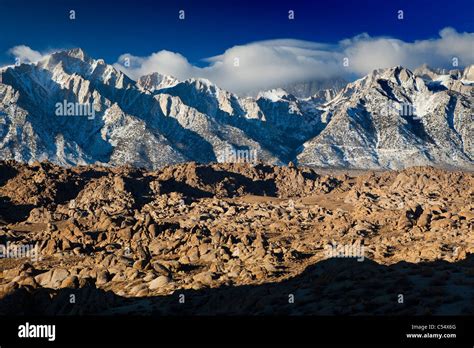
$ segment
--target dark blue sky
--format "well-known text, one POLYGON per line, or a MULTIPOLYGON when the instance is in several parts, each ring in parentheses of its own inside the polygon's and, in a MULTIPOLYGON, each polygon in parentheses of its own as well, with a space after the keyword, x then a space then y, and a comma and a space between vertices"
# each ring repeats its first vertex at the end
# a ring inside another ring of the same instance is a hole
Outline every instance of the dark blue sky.
POLYGON ((247 0, 118 0, 114 1, 80 0, 0 0, 0 63, 8 63, 13 59, 5 52, 11 47, 23 44, 40 51, 56 48, 83 47, 91 56, 103 58, 109 63, 115 62, 120 54, 127 52, 141 57, 163 49, 181 53, 193 63, 199 63, 200 59, 222 53, 226 49, 237 44, 243 44, 253 41, 278 38, 290 38, 332 43, 365 32, 373 36, 390 36, 407 41, 436 37, 440 29, 451 25, 459 32, 474 32, 474 0, 454 0, 444 1, 422 0, 333 0, 323 1, 313 0, 269 1, 247 0), (290 22, 287 18, 289 8, 296 11, 296 19, 290 22), (178 21, 178 12, 181 8, 186 11, 186 20, 178 21), (76 21, 69 20, 69 9, 76 9, 76 21), (404 10, 405 20, 399 21, 396 16, 399 9, 404 10))

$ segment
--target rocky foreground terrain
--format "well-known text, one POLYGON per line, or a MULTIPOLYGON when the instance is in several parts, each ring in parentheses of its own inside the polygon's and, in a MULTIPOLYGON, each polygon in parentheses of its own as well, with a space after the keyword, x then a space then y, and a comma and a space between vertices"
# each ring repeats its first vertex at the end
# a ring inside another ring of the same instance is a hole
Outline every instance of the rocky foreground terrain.
POLYGON ((190 163, 169 166, 155 172, 128 167, 111 168, 95 166, 62 167, 47 163, 21 164, 8 160, 0 163, 0 241, 4 254, 17 250, 17 256, 0 258, 0 314, 336 314, 472 314, 474 310, 474 174, 469 172, 447 171, 430 167, 415 167, 399 171, 353 173, 335 172, 322 174, 307 168, 241 164, 222 164, 201 165, 190 163), (28 257, 20 257, 18 250, 29 251, 28 257), (360 253, 349 255, 348 246, 360 253))

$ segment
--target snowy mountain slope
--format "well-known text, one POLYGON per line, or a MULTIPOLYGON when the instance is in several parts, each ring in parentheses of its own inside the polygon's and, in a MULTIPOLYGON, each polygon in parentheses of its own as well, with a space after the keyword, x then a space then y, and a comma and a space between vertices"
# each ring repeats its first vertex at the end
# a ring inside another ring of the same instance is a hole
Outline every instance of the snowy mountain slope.
POLYGON ((365 168, 395 168, 423 164, 472 168, 474 156, 473 102, 472 65, 461 71, 440 71, 424 66, 412 72, 401 67, 378 70, 346 86, 338 92, 334 89, 320 90, 310 97, 302 99, 282 89, 259 92, 255 98, 238 96, 221 89, 210 81, 202 79, 191 79, 183 81, 156 73, 142 77, 136 82, 102 60, 89 58, 81 48, 54 53, 35 64, 5 67, 0 70, 0 158, 30 161, 47 159, 65 166, 98 162, 112 165, 129 164, 151 168, 184 161, 208 162, 230 160, 224 156, 229 149, 256 151, 258 160, 273 163, 295 161, 308 165, 365 168), (75 106, 73 114, 58 114, 58 102, 64 112, 75 106))
MULTIPOLYGON (((210 120, 214 124, 226 128, 230 127, 246 137, 253 142, 257 142, 260 146, 254 146, 258 151, 262 160, 269 158, 268 151, 278 160, 274 163, 292 161, 292 152, 294 147, 299 145, 307 139, 309 135, 313 135, 320 123, 318 116, 320 112, 312 101, 299 100, 283 91, 269 91, 261 93, 256 99, 250 98, 240 98, 233 94, 221 89, 208 80, 202 79, 191 79, 177 83, 174 87, 161 89, 155 97, 162 101, 170 96, 177 98, 180 102, 169 114, 174 117, 178 112, 182 115, 184 111, 178 110, 181 106, 186 107, 190 110, 194 110, 210 120)), ((210 137, 196 130, 207 139, 210 137)), ((195 114, 189 114, 191 118, 195 114)), ((214 135, 220 133, 215 131, 214 135)))
MULTIPOLYGON (((62 164, 92 163, 97 162, 114 164, 129 163, 143 163, 145 158, 148 165, 156 166, 190 159, 176 148, 175 144, 184 138, 190 139, 191 143, 200 142, 199 137, 189 133, 186 129, 181 129, 176 123, 160 114, 158 106, 153 97, 143 94, 135 87, 135 83, 120 72, 100 61, 90 59, 79 49, 54 54, 35 65, 22 65, 13 69, 7 69, 2 75, 1 88, 16 96, 15 100, 10 97, 2 99, 0 106, 7 115, 9 146, 2 146, 2 157, 28 161, 47 158, 62 164), (93 105, 95 117, 57 117, 55 104, 64 102, 93 105), (7 106, 12 103, 21 110, 22 118, 15 117, 7 106), (72 154, 68 151, 62 151, 61 146, 77 149, 72 154), (18 129, 28 130, 28 138, 19 133, 18 129), (59 136, 62 141, 58 144, 55 139, 59 136), (136 151, 139 157, 133 156, 136 151)), ((207 154, 212 156, 212 148, 202 140, 201 148, 207 148, 207 154)))
POLYGON ((462 167, 472 167, 474 151, 472 144, 474 132, 472 87, 463 85, 463 92, 469 91, 470 93, 460 93, 458 86, 459 81, 449 77, 439 89, 401 66, 389 69, 378 70, 361 79, 347 85, 327 106, 326 116, 330 119, 328 125, 319 135, 305 143, 298 159, 300 163, 322 166, 337 166, 367 168, 398 168, 413 165, 441 164, 462 167))

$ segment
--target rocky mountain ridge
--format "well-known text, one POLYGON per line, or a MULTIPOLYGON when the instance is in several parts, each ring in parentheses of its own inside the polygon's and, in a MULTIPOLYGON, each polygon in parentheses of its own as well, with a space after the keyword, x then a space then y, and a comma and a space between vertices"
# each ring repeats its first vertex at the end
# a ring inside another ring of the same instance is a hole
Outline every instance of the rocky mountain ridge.
POLYGON ((299 98, 281 89, 261 92, 254 98, 237 96, 204 79, 191 79, 182 81, 155 73, 135 81, 102 60, 90 58, 81 48, 54 53, 35 64, 26 64, 0 69, 0 158, 28 162, 46 159, 61 165, 102 164, 115 166, 126 164, 149 168, 158 168, 170 164, 191 161, 206 163, 245 160, 248 153, 256 153, 255 159, 266 163, 283 164, 292 161, 301 165, 328 167, 396 169, 417 165, 432 165, 472 169, 474 156, 473 143, 474 136, 472 67, 443 74, 427 67, 413 72, 402 67, 378 70, 337 90, 321 90, 309 98, 299 98), (58 103, 73 111, 58 113, 58 103), (240 154, 245 158, 229 157, 229 153, 240 154), (91 110, 87 115, 77 111, 91 110))

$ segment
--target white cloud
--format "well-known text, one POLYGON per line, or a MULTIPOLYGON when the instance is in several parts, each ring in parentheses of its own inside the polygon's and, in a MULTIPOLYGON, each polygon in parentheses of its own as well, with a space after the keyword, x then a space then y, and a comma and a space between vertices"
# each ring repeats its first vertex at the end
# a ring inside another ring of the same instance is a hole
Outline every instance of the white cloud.
POLYGON ((287 39, 289 40, 275 40, 258 42, 240 46, 235 46, 227 50, 221 55, 204 59, 209 65, 205 67, 198 67, 189 63, 187 59, 180 54, 162 50, 147 57, 137 57, 130 54, 121 55, 115 66, 132 78, 136 79, 143 75, 155 72, 170 75, 182 80, 193 77, 207 78, 223 88, 238 93, 245 93, 283 84, 296 80, 317 79, 327 78, 338 74, 340 69, 341 54, 330 50, 328 46, 316 43, 287 39), (129 66, 125 67, 125 61, 128 57, 129 66))
MULTIPOLYGON (((310 80, 323 80, 332 78, 362 76, 375 69, 400 65, 413 69, 425 63, 434 67, 452 68, 452 61, 455 56, 461 67, 474 63, 474 33, 461 33, 452 28, 443 28, 437 38, 407 42, 389 37, 372 37, 365 33, 341 41, 335 44, 329 44, 290 39, 267 40, 231 47, 221 54, 203 59, 208 65, 202 67, 193 65, 181 54, 164 50, 152 54, 146 57, 140 57, 129 54, 122 54, 114 65, 133 79, 154 72, 170 75, 182 80, 194 77, 207 78, 226 90, 241 94, 247 94, 262 90, 310 80), (346 56, 349 60, 349 66, 345 67, 342 62, 346 56), (123 64, 128 57, 130 65, 123 64)), ((23 63, 35 63, 55 51, 51 50, 42 52, 36 51, 25 45, 12 47, 8 52, 23 63)))
POLYGON ((412 69, 425 63, 437 67, 449 67, 454 57, 458 58, 460 67, 474 63, 474 33, 458 33, 454 28, 443 28, 437 38, 408 42, 388 37, 372 37, 365 33, 342 41, 334 45, 290 39, 268 40, 231 47, 220 55, 203 59, 208 65, 204 67, 199 67, 192 64, 181 54, 168 51, 159 51, 147 57, 139 57, 128 54, 121 55, 115 66, 123 71, 132 78, 136 79, 140 76, 154 72, 170 75, 182 80, 193 77, 207 78, 223 88, 233 92, 242 94, 294 82, 352 75, 364 75, 374 69, 401 65, 412 69), (343 61, 345 57, 349 58, 349 67, 343 67, 343 61), (126 57, 131 61, 127 68, 124 64, 126 57), (234 65, 238 60, 239 66, 234 65))
POLYGON ((460 66, 464 66, 474 63, 474 33, 459 33, 452 28, 445 28, 439 32, 439 38, 425 40, 421 40, 410 43, 391 38, 372 38, 367 35, 358 36, 352 39, 341 41, 341 46, 344 50, 344 54, 349 57, 352 71, 358 74, 365 74, 376 68, 382 68, 400 65, 410 68, 415 68, 425 63, 434 67, 455 68, 452 66, 453 58, 457 58, 460 66))
POLYGON ((46 55, 34 50, 27 46, 23 45, 19 45, 12 48, 11 48, 8 52, 16 58, 19 58, 21 63, 34 63, 40 60, 46 56, 46 55))
POLYGON ((124 54, 120 56, 115 66, 125 73, 130 77, 137 79, 141 76, 154 72, 162 72, 165 74, 174 76, 180 79, 185 79, 197 72, 197 70, 188 62, 186 58, 179 54, 169 51, 163 50, 152 54, 148 57, 137 57, 130 54, 124 54))

